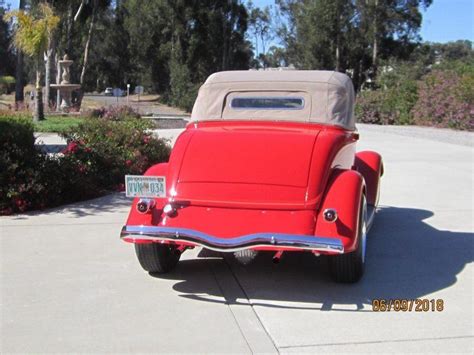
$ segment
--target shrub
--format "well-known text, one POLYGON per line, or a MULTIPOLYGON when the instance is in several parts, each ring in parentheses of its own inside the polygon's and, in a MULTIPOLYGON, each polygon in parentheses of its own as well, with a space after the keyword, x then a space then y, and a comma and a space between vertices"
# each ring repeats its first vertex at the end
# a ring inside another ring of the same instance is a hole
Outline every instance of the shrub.
POLYGON ((356 103, 356 110, 357 116, 360 122, 380 124, 395 124, 400 125, 413 124, 411 111, 417 100, 417 82, 426 71, 425 66, 419 63, 406 62, 390 60, 382 63, 381 69, 377 81, 378 90, 364 91, 359 94, 356 103))
POLYGON ((2 114, 0 119, 0 214, 9 214, 16 211, 23 211, 34 208, 42 208, 48 204, 48 199, 54 199, 54 196, 50 196, 50 191, 55 189, 56 179, 49 180, 43 173, 46 169, 54 172, 57 168, 56 162, 36 150, 34 144, 33 125, 30 117, 14 116, 10 116, 2 114))
POLYGON ((356 100, 355 112, 358 122, 376 124, 393 124, 394 118, 383 108, 385 100, 384 94, 382 90, 375 90, 373 91, 364 91, 359 94, 356 100))
POLYGON ((361 92, 357 98, 356 103, 355 111, 359 122, 387 125, 394 124, 403 125, 412 123, 411 111, 417 100, 417 84, 413 81, 404 81, 396 84, 395 86, 388 89, 381 89, 361 92))
POLYGON ((149 130, 153 127, 153 123, 149 120, 131 117, 120 119, 107 115, 102 118, 91 118, 87 119, 75 129, 64 135, 68 142, 68 146, 64 153, 69 163, 78 168, 78 172, 86 177, 90 175, 94 177, 94 187, 99 190, 106 188, 119 188, 123 183, 124 174, 140 174, 153 164, 167 160, 171 150, 164 140, 155 138, 149 130))
POLYGON ((108 113, 100 118, 87 118, 77 127, 72 128, 65 136, 69 143, 62 155, 48 156, 35 149, 34 128, 30 117, 25 117, 0 114, 0 215, 53 206, 99 196, 107 191, 124 189, 123 180, 125 174, 141 174, 151 165, 168 159, 170 149, 164 140, 153 137, 150 128, 154 125, 151 121, 124 115, 122 110, 113 111, 117 114, 108 113))
POLYGON ((360 122, 379 124, 416 124, 467 130, 474 130, 474 92, 472 88, 474 84, 474 67, 472 63, 460 61, 445 61, 434 66, 431 73, 425 74, 430 68, 418 65, 421 63, 389 63, 386 70, 381 73, 378 79, 379 89, 371 91, 365 91, 360 93, 357 99, 355 111, 360 122))
POLYGON ((419 98, 413 110, 414 119, 416 124, 467 130, 474 131, 474 105, 472 101, 472 86, 469 88, 473 81, 473 74, 468 72, 461 76, 456 71, 450 70, 435 70, 427 75, 419 85, 419 98))
POLYGON ((107 107, 103 106, 103 107, 98 108, 91 111, 89 116, 93 118, 102 118, 108 120, 113 120, 117 121, 122 120, 126 118, 139 118, 140 114, 130 106, 111 106, 107 107))

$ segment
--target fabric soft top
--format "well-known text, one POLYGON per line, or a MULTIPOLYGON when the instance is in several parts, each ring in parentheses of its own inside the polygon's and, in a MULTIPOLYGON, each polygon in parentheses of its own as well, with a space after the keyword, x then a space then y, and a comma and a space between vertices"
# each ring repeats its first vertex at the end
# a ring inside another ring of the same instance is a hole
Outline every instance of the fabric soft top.
POLYGON ((212 74, 201 87, 193 109, 191 119, 195 121, 220 120, 262 120, 308 122, 335 125, 351 130, 355 130, 354 105, 354 90, 350 78, 345 74, 332 71, 287 70, 283 71, 226 71, 212 74), (265 108, 236 108, 231 106, 232 98, 274 98, 272 97, 289 98, 298 98, 305 104, 297 109, 265 108))

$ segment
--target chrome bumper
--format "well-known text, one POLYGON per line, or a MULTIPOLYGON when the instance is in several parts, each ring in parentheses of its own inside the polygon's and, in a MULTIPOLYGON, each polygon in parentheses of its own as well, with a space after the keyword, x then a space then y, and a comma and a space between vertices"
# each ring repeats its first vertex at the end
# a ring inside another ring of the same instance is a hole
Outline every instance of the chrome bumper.
POLYGON ((332 238, 327 238, 314 236, 273 233, 260 233, 252 234, 231 238, 220 238, 190 229, 152 226, 124 226, 121 233, 121 238, 132 242, 141 240, 160 241, 189 242, 211 250, 222 252, 232 252, 257 247, 271 247, 276 249, 291 248, 298 250, 322 251, 340 253, 344 253, 344 247, 340 239, 332 238))

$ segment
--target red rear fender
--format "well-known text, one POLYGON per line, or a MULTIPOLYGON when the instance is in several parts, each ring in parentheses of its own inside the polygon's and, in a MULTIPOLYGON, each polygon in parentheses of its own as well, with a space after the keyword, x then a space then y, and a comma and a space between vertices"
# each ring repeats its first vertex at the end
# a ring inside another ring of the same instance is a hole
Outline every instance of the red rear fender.
POLYGON ((383 173, 383 164, 381 156, 377 153, 372 151, 363 151, 357 153, 355 159, 354 165, 356 170, 361 173, 365 181, 367 189, 367 204, 376 206, 378 204, 380 185, 380 178, 383 173))
POLYGON ((336 237, 341 238, 344 244, 344 248, 345 252, 350 252, 354 250, 357 245, 357 236, 361 198, 365 188, 363 177, 357 171, 349 170, 335 170, 329 181, 328 187, 317 215, 317 219, 315 231, 315 236, 336 237), (323 214, 326 209, 333 209, 337 211, 338 219, 334 222, 328 222, 324 219, 323 214))

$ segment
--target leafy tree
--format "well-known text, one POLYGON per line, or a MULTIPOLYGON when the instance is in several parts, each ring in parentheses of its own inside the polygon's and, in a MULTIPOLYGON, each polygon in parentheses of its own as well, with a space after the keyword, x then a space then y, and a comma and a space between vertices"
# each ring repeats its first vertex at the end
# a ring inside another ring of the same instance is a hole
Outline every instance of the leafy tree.
POLYGON ((48 41, 51 36, 53 31, 58 25, 59 19, 53 12, 52 8, 46 3, 41 3, 38 7, 35 12, 29 13, 19 10, 7 13, 7 19, 15 17, 19 23, 14 35, 14 40, 15 46, 26 54, 35 59, 36 63, 36 88, 35 105, 34 120, 37 121, 44 119, 44 114, 42 96, 42 86, 41 82, 42 76, 42 57, 48 46, 48 41))
POLYGON ((429 6, 433 0, 356 0, 352 1, 336 0, 277 0, 280 12, 286 19, 279 28, 278 32, 284 43, 291 63, 300 68, 311 69, 333 69, 343 71, 349 71, 352 75, 356 89, 368 77, 375 78, 380 59, 387 59, 391 57, 402 58, 408 58, 411 52, 415 49, 422 18, 420 8, 429 6))
POLYGON ((131 58, 131 75, 135 82, 139 83, 150 89, 163 93, 166 100, 184 107, 189 107, 189 102, 193 100, 194 88, 213 72, 232 69, 248 69, 250 55, 250 44, 244 39, 247 28, 247 12, 244 6, 237 0, 220 1, 216 0, 191 1, 187 0, 164 0, 149 2, 134 0, 127 0, 123 4, 125 10, 124 25, 129 37, 129 53, 133 54, 131 58), (189 98, 182 96, 183 90, 188 86, 189 98), (187 74, 183 74, 184 67, 187 74))
POLYGON ((14 70, 13 60, 11 50, 10 48, 11 36, 9 23, 1 20, 6 12, 5 4, 3 0, 0 0, 0 76, 9 75, 13 74, 14 70))
POLYGON ((249 14, 249 32, 251 32, 254 38, 255 48, 255 58, 260 58, 261 63, 256 62, 256 66, 260 66, 260 64, 263 64, 264 68, 267 64, 266 51, 266 44, 274 38, 273 34, 271 14, 271 7, 267 6, 262 9, 253 7, 252 1, 248 1, 247 7, 249 14), (261 48, 258 47, 260 42, 261 48))
POLYGON ((283 25, 279 30, 289 54, 290 61, 298 67, 308 69, 331 69, 342 70, 348 65, 342 62, 347 61, 350 43, 350 36, 353 29, 354 5, 350 2, 342 0, 329 1, 325 0, 311 1, 279 0, 278 3, 281 13, 288 18, 289 30, 287 25, 283 25))
POLYGON ((394 42, 397 47, 406 48, 411 42, 419 40, 418 32, 421 26, 422 18, 420 7, 426 8, 431 5, 432 0, 356 0, 357 11, 361 33, 367 41, 371 52, 371 67, 372 75, 376 76, 380 54, 386 58, 391 54, 390 45, 394 42))
POLYGON ((427 44, 431 47, 435 54, 436 60, 440 62, 445 61, 453 61, 474 62, 474 55, 472 46, 472 42, 468 40, 457 40, 459 41, 450 42, 442 44, 439 43, 427 44))
POLYGON ((269 50, 265 55, 264 57, 265 63, 265 67, 277 68, 278 67, 286 67, 290 65, 287 54, 283 47, 271 46, 269 50))
MULTIPOLYGON (((23 54, 21 50, 17 49, 16 52, 16 57, 15 80, 15 105, 18 107, 19 104, 24 101, 24 79, 23 54)), ((19 0, 19 10, 23 10, 25 6, 25 0, 19 0)))

